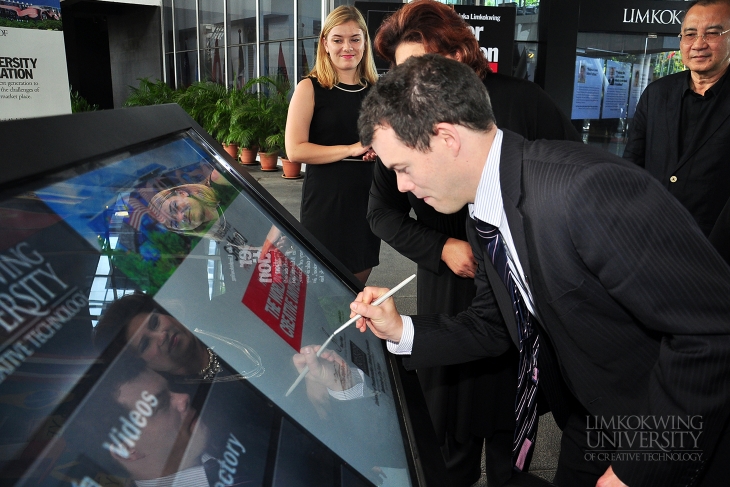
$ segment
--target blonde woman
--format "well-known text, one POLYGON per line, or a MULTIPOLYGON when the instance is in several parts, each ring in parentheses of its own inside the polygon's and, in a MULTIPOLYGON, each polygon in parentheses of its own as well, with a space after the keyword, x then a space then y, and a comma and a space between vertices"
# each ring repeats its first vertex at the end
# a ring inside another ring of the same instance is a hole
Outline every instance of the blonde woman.
POLYGON ((369 192, 372 179, 374 157, 367 147, 360 145, 357 127, 358 112, 362 101, 377 78, 370 41, 364 19, 358 10, 350 6, 339 6, 328 15, 319 38, 315 67, 298 85, 290 103, 286 129, 286 151, 290 159, 307 164, 302 196, 300 222, 364 284, 374 266, 378 264, 380 241, 370 230, 366 217, 369 192))

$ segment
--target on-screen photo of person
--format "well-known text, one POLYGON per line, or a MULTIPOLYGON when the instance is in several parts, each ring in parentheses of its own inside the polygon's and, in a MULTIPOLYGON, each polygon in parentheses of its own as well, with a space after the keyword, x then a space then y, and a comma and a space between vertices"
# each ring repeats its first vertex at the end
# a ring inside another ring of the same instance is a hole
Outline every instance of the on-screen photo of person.
POLYGON ((204 236, 211 222, 217 222, 223 212, 221 205, 227 206, 238 192, 218 171, 213 171, 208 179, 202 183, 181 185, 160 191, 151 198, 149 206, 156 219, 167 228, 178 233, 204 236))
POLYGON ((94 341, 100 347, 106 347, 110 343, 115 343, 118 350, 127 345, 142 358, 150 369, 169 375, 205 379, 212 379, 219 370, 216 358, 212 351, 185 326, 165 311, 149 295, 142 293, 133 293, 125 296, 111 303, 102 316, 95 330, 94 341))
POLYGON ((192 406, 190 394, 171 390, 167 381, 163 376, 151 369, 135 355, 126 351, 117 357, 92 394, 82 407, 78 422, 67 433, 68 440, 94 459, 97 465, 114 475, 130 477, 138 487, 157 485, 176 485, 183 487, 212 486, 215 482, 209 482, 203 467, 204 457, 210 438, 209 428, 200 419, 199 412, 192 406), (116 434, 120 427, 134 436, 116 434), (168 484, 157 484, 164 481, 168 484))

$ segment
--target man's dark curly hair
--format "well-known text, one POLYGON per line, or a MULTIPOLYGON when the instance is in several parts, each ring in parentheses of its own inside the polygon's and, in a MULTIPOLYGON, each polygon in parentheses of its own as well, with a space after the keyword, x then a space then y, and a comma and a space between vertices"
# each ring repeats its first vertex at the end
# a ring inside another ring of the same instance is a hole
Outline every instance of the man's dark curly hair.
POLYGON ((419 57, 412 57, 386 74, 372 89, 363 102, 358 122, 361 144, 371 145, 375 129, 379 126, 392 128, 400 141, 408 147, 423 152, 430 152, 430 141, 436 125, 443 122, 459 125, 473 130, 486 132, 491 129, 495 121, 488 93, 481 80, 468 65, 434 54, 429 54, 419 57))

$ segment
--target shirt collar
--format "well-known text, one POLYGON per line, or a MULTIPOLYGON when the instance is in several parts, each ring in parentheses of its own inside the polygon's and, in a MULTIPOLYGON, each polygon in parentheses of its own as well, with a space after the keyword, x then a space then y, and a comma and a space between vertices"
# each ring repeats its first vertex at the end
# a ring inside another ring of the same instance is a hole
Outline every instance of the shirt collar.
POLYGON ((500 227, 504 211, 504 206, 501 192, 500 175, 500 160, 503 137, 503 132, 498 128, 485 163, 477 190, 474 203, 469 203, 469 210, 470 216, 495 226, 500 227))
MULTIPOLYGON (((721 89, 727 78, 730 73, 730 66, 720 79, 706 91, 704 97, 714 97, 719 95, 721 89)), ((696 94, 691 88, 691 74, 690 70, 687 70, 686 86, 682 96, 686 96, 691 94, 700 98, 703 98, 703 95, 696 94)))

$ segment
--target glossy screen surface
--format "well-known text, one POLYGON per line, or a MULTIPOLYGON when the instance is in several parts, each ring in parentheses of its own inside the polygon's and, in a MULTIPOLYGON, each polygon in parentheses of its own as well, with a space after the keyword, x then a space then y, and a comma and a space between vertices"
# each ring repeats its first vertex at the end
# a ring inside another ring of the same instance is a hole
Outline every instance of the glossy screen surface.
POLYGON ((284 395, 298 375, 293 359, 303 347, 321 344, 348 316, 354 293, 310 252, 311 247, 298 240, 209 146, 192 131, 108 159, 92 161, 34 183, 19 194, 0 200, 0 416, 0 483, 22 485, 122 485, 167 477, 175 485, 411 485, 402 429, 381 342, 372 335, 349 328, 336 337, 320 360, 320 382, 308 376, 288 397, 284 395))

